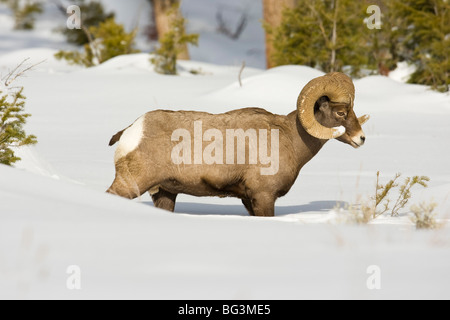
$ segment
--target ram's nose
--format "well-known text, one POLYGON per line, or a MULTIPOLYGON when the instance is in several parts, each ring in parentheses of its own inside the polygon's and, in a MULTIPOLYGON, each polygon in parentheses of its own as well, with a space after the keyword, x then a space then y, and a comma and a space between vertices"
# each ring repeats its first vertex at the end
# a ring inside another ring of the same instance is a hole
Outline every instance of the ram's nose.
POLYGON ((352 144, 353 147, 358 148, 364 145, 366 138, 363 132, 360 132, 351 138, 352 144))

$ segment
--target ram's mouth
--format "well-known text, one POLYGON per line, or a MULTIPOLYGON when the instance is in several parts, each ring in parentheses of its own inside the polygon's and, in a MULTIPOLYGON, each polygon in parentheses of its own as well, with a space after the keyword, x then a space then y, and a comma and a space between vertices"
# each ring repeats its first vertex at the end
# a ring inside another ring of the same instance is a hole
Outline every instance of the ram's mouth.
POLYGON ((358 138, 356 138, 350 139, 350 143, 354 148, 358 148, 364 145, 365 141, 365 136, 363 134, 358 136, 360 137, 358 138))

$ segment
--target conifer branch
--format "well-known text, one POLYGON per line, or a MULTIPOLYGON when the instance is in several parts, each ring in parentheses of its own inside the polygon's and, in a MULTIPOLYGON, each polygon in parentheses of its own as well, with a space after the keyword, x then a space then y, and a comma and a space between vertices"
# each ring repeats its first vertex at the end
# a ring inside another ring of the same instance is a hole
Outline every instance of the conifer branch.
MULTIPOLYGON (((8 90, 6 92, 0 91, 0 164, 11 165, 15 162, 21 160, 19 157, 16 157, 12 148, 38 143, 35 135, 27 135, 23 128, 30 114, 24 113, 25 97, 22 93, 24 88, 19 86, 19 90, 15 92, 8 90)), ((10 85, 19 77, 40 63, 36 64, 29 67, 23 68, 24 63, 29 60, 27 58, 20 63, 11 71, 7 75, 1 79, 2 83, 7 89, 11 89, 10 85)))

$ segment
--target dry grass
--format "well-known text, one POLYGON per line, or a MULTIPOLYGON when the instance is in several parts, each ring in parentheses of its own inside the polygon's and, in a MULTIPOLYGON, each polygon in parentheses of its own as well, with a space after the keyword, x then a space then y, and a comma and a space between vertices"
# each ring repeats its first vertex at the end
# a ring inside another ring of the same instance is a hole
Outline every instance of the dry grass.
POLYGON ((412 222, 415 224, 417 229, 436 229, 442 226, 441 224, 437 222, 436 218, 437 214, 434 211, 438 203, 433 202, 427 203, 423 202, 417 205, 410 206, 410 209, 413 214, 411 218, 412 222))
MULTIPOLYGON (((380 184, 380 173, 378 170, 376 178, 375 194, 367 199, 360 197, 357 200, 358 205, 352 204, 343 209, 349 213, 346 218, 346 222, 357 224, 366 224, 380 216, 390 211, 392 217, 399 215, 399 210, 405 207, 411 198, 412 195, 411 190, 415 185, 420 185, 424 187, 428 187, 427 183, 430 179, 425 176, 420 176, 406 177, 402 185, 398 181, 401 176, 401 173, 397 173, 394 177, 385 184, 380 184), (398 195, 394 203, 389 197, 397 187, 398 189, 398 195)), ((337 212, 341 208, 335 208, 337 212)))

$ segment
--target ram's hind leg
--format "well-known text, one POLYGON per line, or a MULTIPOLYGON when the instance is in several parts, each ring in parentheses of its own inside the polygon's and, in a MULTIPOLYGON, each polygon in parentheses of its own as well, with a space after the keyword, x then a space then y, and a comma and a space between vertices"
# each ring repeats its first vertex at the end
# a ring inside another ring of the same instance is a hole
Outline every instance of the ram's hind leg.
POLYGON ((175 207, 176 200, 177 194, 174 194, 160 188, 159 187, 159 191, 157 193, 151 194, 152 199, 155 206, 155 207, 173 212, 175 207))

